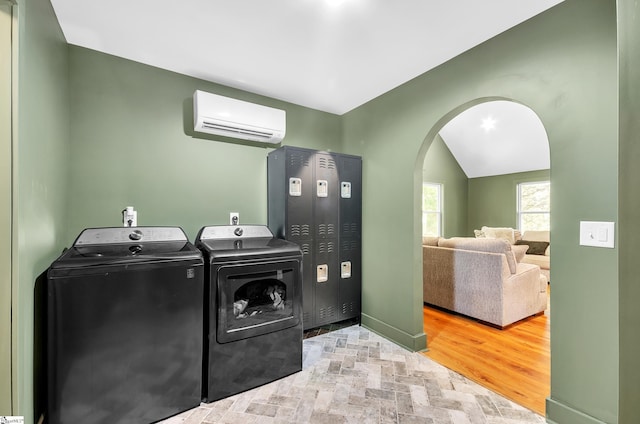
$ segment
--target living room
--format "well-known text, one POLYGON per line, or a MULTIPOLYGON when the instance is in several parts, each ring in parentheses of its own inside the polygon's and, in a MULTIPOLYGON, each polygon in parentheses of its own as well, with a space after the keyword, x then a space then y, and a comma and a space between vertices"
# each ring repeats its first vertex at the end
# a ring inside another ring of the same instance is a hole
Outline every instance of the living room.
POLYGON ((548 307, 550 206, 551 197, 548 141, 542 123, 532 110, 523 105, 506 101, 493 101, 471 107, 447 123, 432 143, 425 157, 423 169, 422 235, 423 239, 424 325, 430 341, 427 356, 477 382, 543 415, 549 391, 550 358, 549 339, 550 312, 548 307), (500 277, 502 264, 493 260, 499 255, 474 250, 493 250, 504 238, 509 242, 504 254, 513 254, 518 272, 500 277), (507 286, 519 287, 517 292, 508 293, 507 286), (484 239, 503 238, 490 245, 484 239), (541 236, 547 241, 533 241, 541 236), (483 352, 478 358, 473 352, 483 352))

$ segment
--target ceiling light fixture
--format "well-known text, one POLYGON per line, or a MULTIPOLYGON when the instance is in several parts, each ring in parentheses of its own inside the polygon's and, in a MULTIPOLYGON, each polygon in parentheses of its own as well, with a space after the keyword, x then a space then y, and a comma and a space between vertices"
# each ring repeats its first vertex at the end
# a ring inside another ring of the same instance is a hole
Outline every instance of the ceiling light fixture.
POLYGON ((335 8, 339 7, 343 2, 344 4, 344 0, 325 0, 326 4, 331 7, 335 8))
POLYGON ((497 122, 493 117, 489 116, 488 117, 482 120, 481 128, 482 128, 487 132, 488 132, 495 129, 496 123, 497 122))

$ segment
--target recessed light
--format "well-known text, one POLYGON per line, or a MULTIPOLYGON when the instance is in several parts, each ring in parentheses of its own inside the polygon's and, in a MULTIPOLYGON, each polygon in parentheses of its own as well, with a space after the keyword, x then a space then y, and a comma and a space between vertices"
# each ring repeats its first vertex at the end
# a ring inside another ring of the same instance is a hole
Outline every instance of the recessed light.
POLYGON ((489 116, 488 117, 483 119, 482 121, 481 128, 482 128, 487 132, 488 132, 495 129, 496 123, 497 122, 493 117, 489 116))
POLYGON ((346 0, 325 0, 326 4, 331 7, 335 8, 340 6, 346 0))

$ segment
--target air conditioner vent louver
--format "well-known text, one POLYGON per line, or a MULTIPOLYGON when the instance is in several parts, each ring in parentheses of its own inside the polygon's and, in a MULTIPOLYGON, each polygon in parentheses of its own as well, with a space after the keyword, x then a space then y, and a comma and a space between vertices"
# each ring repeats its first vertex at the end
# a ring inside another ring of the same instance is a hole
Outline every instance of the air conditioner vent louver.
POLYGON ((219 135, 229 137, 276 144, 284 138, 286 130, 286 115, 284 110, 277 109, 196 90, 193 97, 194 107, 194 131, 219 135))
POLYGON ((273 138, 274 135, 273 132, 265 132, 239 128, 228 125, 224 125, 204 121, 202 127, 204 128, 211 129, 215 129, 228 132, 237 133, 243 135, 249 135, 269 139, 273 138))

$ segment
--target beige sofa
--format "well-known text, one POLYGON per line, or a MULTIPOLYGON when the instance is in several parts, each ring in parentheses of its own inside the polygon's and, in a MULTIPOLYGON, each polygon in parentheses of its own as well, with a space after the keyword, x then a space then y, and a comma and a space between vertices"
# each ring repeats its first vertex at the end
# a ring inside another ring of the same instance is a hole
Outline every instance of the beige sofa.
POLYGON ((493 239, 458 238, 447 239, 441 238, 424 238, 423 243, 423 290, 424 302, 471 317, 498 327, 503 328, 517 321, 544 311, 547 307, 546 278, 541 277, 539 266, 525 263, 518 263, 509 243, 505 240, 493 239))
MULTIPOLYGON (((541 268, 541 272, 546 276, 548 281, 551 281, 550 276, 550 246, 547 246, 543 255, 526 254, 521 262, 537 265, 541 268)), ((515 241, 518 243, 526 243, 526 241, 541 242, 550 243, 550 231, 525 231, 522 235, 520 241, 515 241)))

